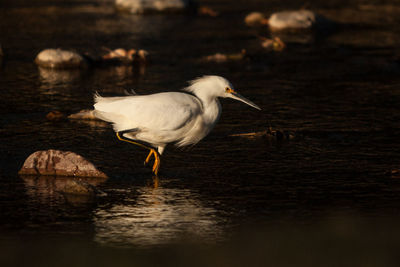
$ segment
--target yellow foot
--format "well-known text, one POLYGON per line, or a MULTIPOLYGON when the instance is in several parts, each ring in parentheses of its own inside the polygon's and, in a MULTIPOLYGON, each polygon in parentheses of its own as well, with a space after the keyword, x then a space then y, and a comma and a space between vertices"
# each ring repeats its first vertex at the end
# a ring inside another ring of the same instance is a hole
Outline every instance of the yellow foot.
MULTIPOLYGON (((150 160, 152 155, 156 155, 157 153, 154 149, 150 149, 150 151, 144 163, 144 165, 147 165, 148 164, 150 160)), ((156 156, 155 157, 156 159, 156 156)))
POLYGON ((146 165, 148 164, 150 160, 152 155, 154 155, 154 163, 152 169, 153 172, 156 176, 158 173, 158 172, 160 165, 160 158, 158 152, 154 149, 150 149, 150 151, 144 162, 144 165, 146 165))

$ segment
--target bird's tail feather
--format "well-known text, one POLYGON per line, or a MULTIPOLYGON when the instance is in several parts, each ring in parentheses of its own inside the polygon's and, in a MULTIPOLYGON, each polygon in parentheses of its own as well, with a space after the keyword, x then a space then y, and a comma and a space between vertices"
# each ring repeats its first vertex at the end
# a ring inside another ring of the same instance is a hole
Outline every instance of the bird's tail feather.
POLYGON ((103 98, 97 91, 94 93, 94 103, 96 103, 100 102, 103 98))
POLYGON ((124 94, 128 96, 133 96, 138 95, 134 89, 130 89, 128 92, 128 90, 124 90, 124 94))

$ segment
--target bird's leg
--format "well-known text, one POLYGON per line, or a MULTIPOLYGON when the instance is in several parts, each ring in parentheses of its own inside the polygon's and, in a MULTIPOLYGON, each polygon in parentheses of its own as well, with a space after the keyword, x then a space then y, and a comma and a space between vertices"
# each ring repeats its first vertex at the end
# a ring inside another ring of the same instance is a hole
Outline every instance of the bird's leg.
POLYGON ((155 159, 152 169, 153 172, 156 176, 158 173, 158 172, 160 164, 160 160, 159 153, 154 149, 150 149, 150 151, 145 161, 145 166, 148 163, 151 158, 151 157, 153 154, 155 159))
POLYGON ((142 144, 128 139, 123 138, 120 133, 124 134, 122 133, 126 132, 124 131, 120 132, 117 132, 116 134, 118 139, 129 143, 134 144, 139 146, 150 150, 149 154, 146 159, 144 163, 148 163, 151 157, 151 155, 154 155, 155 159, 155 161, 152 169, 153 173, 157 176, 160 164, 160 160, 158 152, 153 148, 142 144))
POLYGON ((153 150, 155 152, 153 152, 155 157, 155 161, 152 169, 154 174, 157 176, 158 175, 158 171, 160 166, 160 157, 157 151, 153 150))
POLYGON ((120 132, 117 132, 116 134, 118 139, 122 141, 123 141, 137 145, 143 148, 150 149, 154 149, 150 147, 134 141, 127 139, 122 138, 120 134, 120 132))

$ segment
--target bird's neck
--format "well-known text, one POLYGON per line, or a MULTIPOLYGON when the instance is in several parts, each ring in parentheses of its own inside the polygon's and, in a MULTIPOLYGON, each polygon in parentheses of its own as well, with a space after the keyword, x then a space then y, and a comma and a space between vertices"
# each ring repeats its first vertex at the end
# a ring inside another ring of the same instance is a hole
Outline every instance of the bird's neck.
POLYGON ((204 98, 198 97, 201 101, 203 105, 203 114, 204 122, 208 124, 215 124, 219 118, 222 110, 220 103, 217 97, 210 97, 204 98))

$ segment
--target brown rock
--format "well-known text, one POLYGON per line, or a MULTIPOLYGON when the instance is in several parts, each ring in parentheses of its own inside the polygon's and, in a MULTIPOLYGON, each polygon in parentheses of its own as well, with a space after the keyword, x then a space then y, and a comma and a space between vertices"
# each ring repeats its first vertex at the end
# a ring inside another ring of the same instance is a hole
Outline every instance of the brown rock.
POLYGON ((69 119, 80 120, 99 120, 98 118, 94 116, 94 110, 84 109, 76 113, 72 114, 68 116, 69 119))
POLYGON ((62 112, 58 111, 53 111, 49 112, 46 116, 46 119, 53 121, 57 121, 61 120, 65 118, 65 116, 62 112))
POLYGON ((68 151, 50 150, 45 151, 38 151, 30 155, 25 161, 23 166, 18 174, 39 175, 71 176, 82 177, 98 177, 107 178, 107 175, 100 171, 91 163, 81 156, 73 152, 68 151))
POLYGON ((119 48, 114 50, 106 49, 110 52, 105 55, 104 54, 101 58, 104 62, 111 61, 116 61, 114 62, 120 61, 120 63, 127 63, 129 64, 133 62, 137 52, 135 49, 126 50, 122 48, 119 48))

